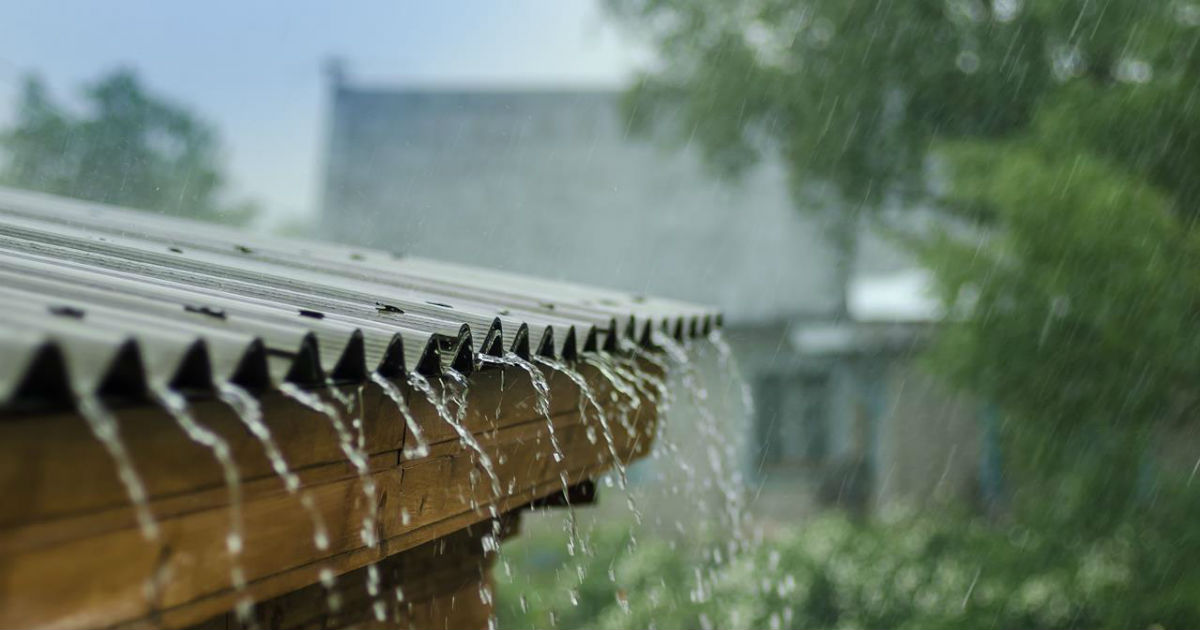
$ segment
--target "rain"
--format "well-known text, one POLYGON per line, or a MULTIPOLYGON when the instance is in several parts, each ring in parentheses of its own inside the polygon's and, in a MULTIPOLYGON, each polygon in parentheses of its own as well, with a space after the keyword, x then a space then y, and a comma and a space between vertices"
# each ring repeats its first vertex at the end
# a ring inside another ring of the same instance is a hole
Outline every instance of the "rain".
POLYGON ((1200 285, 1190 275, 1200 264, 1200 3, 1177 0, 592 0, 409 4, 364 0, 340 6, 153 5, 117 0, 104 10, 73 0, 51 6, 0 7, 0 444, 8 499, 0 500, 0 625, 18 627, 884 628, 901 627, 1059 628, 1200 626, 1200 538, 1194 516, 1200 508, 1200 285))

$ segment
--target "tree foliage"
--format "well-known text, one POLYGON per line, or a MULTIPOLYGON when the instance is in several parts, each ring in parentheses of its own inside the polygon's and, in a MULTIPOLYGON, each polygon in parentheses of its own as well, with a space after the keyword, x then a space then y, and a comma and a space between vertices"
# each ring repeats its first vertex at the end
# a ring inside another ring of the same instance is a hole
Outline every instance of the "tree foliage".
POLYGON ((891 198, 934 205, 954 219, 950 227, 916 235, 913 246, 937 275, 950 312, 956 315, 931 359, 934 367, 1005 411, 1009 457, 1029 484, 1042 479, 1041 503, 1081 515, 1125 515, 1145 494, 1146 449, 1166 426, 1195 417, 1200 344, 1194 323, 1200 311, 1200 289, 1193 275, 1200 252, 1195 225, 1200 203, 1200 6, 1189 2, 1129 0, 765 0, 731 3, 714 0, 609 0, 614 12, 655 43, 662 61, 629 91, 629 112, 639 127, 662 130, 696 144, 719 171, 735 173, 766 153, 786 164, 798 193, 817 185, 833 186, 851 213, 878 208, 891 198))
POLYGON ((0 143, 6 158, 0 181, 8 185, 118 205, 216 221, 244 223, 253 217, 257 209, 250 203, 227 204, 221 199, 224 178, 220 170, 219 144, 215 130, 186 109, 148 91, 133 71, 119 69, 84 87, 83 111, 77 113, 55 101, 39 78, 27 77, 21 90, 14 126, 0 135, 0 143))
POLYGON ((1126 105, 1150 116, 1154 133, 1130 139, 1114 151, 1141 153, 1157 176, 1170 177, 1166 152, 1185 150, 1194 131, 1181 124, 1194 115, 1196 51, 1198 11, 1192 4, 1130 0, 902 0, 755 0, 733 3, 716 0, 608 0, 612 11, 653 43, 660 54, 659 67, 642 75, 628 94, 628 113, 639 130, 655 125, 699 146, 714 167, 735 174, 766 152, 780 157, 801 189, 822 181, 834 184, 846 199, 879 201, 892 192, 918 198, 928 192, 927 162, 936 141, 944 139, 1002 139, 1030 132, 1040 112, 1088 102, 1100 92, 1110 97, 1107 109, 1092 109, 1072 127, 1098 130, 1127 110, 1117 102, 1135 93, 1137 102, 1126 105), (1145 154, 1157 150, 1159 160, 1145 154))

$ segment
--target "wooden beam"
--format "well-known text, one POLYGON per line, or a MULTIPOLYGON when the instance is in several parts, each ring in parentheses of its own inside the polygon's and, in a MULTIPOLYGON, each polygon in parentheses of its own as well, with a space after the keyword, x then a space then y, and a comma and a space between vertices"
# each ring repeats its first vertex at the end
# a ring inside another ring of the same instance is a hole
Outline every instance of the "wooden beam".
MULTIPOLYGON (((484 597, 494 595, 489 574, 495 560, 495 552, 484 552, 482 537, 491 534, 491 528, 478 524, 391 556, 377 564, 379 583, 371 595, 367 568, 362 568, 339 576, 331 589, 317 583, 257 604, 251 624, 243 623, 232 613, 225 613, 198 624, 194 628, 236 630, 255 627, 301 629, 360 628, 485 628, 493 607, 484 597)), ((516 529, 519 515, 518 511, 502 519, 505 537, 516 529)))
MULTIPOLYGON (((412 440, 396 407, 373 385, 362 389, 362 425, 376 494, 378 548, 366 548, 358 533, 369 510, 358 473, 345 461, 328 420, 280 396, 264 400, 265 419, 328 528, 330 548, 316 549, 310 516, 272 473, 258 443, 223 405, 211 400, 194 404, 196 417, 231 443, 243 481, 245 544, 239 562, 248 582, 247 593, 262 601, 315 584, 323 568, 341 575, 489 519, 488 503, 503 513, 562 490, 562 473, 574 485, 610 469, 614 460, 592 412, 580 419, 578 389, 561 374, 550 374, 554 431, 566 458, 555 462, 546 421, 535 412, 533 389, 523 371, 484 370, 473 377, 465 423, 494 463, 504 494, 497 500, 478 460, 423 398, 404 388, 420 427, 431 443, 428 456, 407 461, 402 453, 412 440)), ((148 489, 163 534, 154 542, 143 540, 109 458, 74 415, 10 418, 0 423, 0 483, 6 491, 0 502, 0 627, 188 626, 231 610, 238 596, 230 586, 231 561, 224 548, 230 509, 221 473, 206 450, 188 441, 171 419, 156 409, 138 407, 118 410, 122 435, 148 489)), ((653 401, 643 400, 627 431, 613 418, 613 449, 626 462, 647 453, 656 429, 653 401)), ((611 415, 615 410, 608 384, 589 368, 584 373, 611 415)))

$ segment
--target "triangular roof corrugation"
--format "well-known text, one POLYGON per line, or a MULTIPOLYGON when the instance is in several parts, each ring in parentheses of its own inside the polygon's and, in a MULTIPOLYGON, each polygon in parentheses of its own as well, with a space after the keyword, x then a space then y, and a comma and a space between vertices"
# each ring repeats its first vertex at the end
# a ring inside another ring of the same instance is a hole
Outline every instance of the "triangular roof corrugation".
POLYGON ((289 381, 304 385, 364 382, 372 369, 392 377, 410 370, 436 374, 445 367, 472 370, 475 352, 537 354, 573 360, 579 352, 618 350, 620 337, 647 346, 653 329, 682 339, 704 335, 720 324, 720 314, 695 305, 332 244, 249 234, 227 227, 0 187, 0 355, 0 406, 9 408, 68 403, 71 395, 142 396, 149 382, 185 390, 205 389, 224 379, 254 390, 289 381))

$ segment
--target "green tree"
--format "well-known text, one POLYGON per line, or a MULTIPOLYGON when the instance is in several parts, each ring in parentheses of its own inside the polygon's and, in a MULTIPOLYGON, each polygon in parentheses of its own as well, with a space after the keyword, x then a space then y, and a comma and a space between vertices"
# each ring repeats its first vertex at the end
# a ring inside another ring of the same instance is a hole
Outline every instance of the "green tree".
POLYGON ((1158 433, 1195 415, 1200 339, 1191 324, 1200 310, 1200 290, 1191 274, 1199 252, 1195 222, 1200 206, 1200 7, 1192 3, 1133 0, 767 0, 733 3, 716 0, 609 0, 614 12, 655 44, 662 62, 629 90, 627 108, 635 129, 653 129, 696 144, 717 171, 734 175, 767 153, 788 167, 798 205, 809 206, 812 191, 833 190, 848 226, 890 204, 930 203, 951 218, 933 234, 918 234, 911 243, 938 276, 946 302, 961 321, 948 325, 932 362, 937 369, 1001 407, 1012 470, 1021 476, 1020 495, 1076 524, 1109 528, 1145 504, 1152 459, 1145 454, 1158 433))
POLYGON ((1050 70, 1042 60, 1040 27, 1019 14, 996 20, 975 3, 920 0, 885 2, 854 0, 763 0, 731 3, 718 0, 609 0, 614 11, 656 44, 662 61, 661 69, 641 76, 628 94, 627 107, 635 131, 655 127, 699 147, 709 163, 722 175, 736 175, 767 153, 778 157, 788 170, 798 206, 835 211, 833 236, 842 254, 838 262, 839 285, 848 283, 860 220, 880 209, 889 198, 909 202, 927 194, 926 175, 931 139, 943 135, 1000 136, 1026 124, 1033 106, 1050 81, 1050 70), (832 210, 821 200, 833 198, 832 210))
POLYGON ((77 114, 55 102, 40 79, 30 76, 24 81, 13 127, 0 134, 0 144, 7 158, 0 181, 9 185, 106 203, 214 221, 244 224, 256 214, 256 205, 246 202, 227 204, 222 199, 223 177, 219 165, 219 144, 215 130, 186 109, 148 91, 132 70, 118 69, 84 88, 84 110, 77 114))
MULTIPOLYGON (((608 0, 613 12, 657 46, 661 67, 642 75, 628 94, 627 109, 636 130, 655 124, 699 146, 716 170, 734 175, 767 152, 781 157, 801 198, 819 181, 833 185, 852 211, 877 209, 890 194, 914 200, 928 195, 928 164, 936 140, 1006 138, 1029 131, 1041 110, 1065 105, 1068 113, 1095 114, 1070 126, 1105 133, 1113 115, 1137 111, 1153 118, 1120 126, 1136 134, 1146 126, 1156 132, 1115 145, 1113 151, 1147 157, 1157 141, 1180 151, 1198 131, 1183 124, 1193 117, 1194 77, 1200 60, 1195 50, 1200 9, 1186 3, 1097 0, 755 0, 733 3, 716 0, 608 0), (1117 98, 1138 91, 1137 102, 1104 110, 1084 107, 1101 92, 1117 98)), ((1185 171, 1181 165, 1170 170, 1162 153, 1154 165, 1162 178, 1185 171)))

